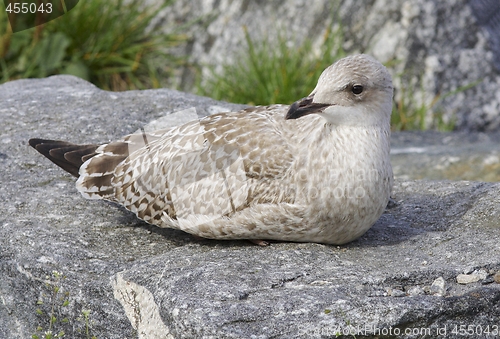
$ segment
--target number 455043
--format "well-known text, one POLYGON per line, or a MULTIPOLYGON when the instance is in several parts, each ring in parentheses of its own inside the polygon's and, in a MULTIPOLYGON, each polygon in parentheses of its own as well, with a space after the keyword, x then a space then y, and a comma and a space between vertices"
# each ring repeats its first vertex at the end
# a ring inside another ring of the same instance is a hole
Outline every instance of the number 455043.
POLYGON ((491 334, 495 336, 499 334, 499 326, 497 325, 490 326, 474 325, 462 325, 458 326, 455 326, 452 331, 452 334, 463 336, 469 336, 485 334, 491 334))
POLYGON ((36 3, 9 3, 6 9, 6 12, 11 13, 19 14, 20 13, 24 14, 31 13, 52 13, 52 3, 46 3, 46 4, 42 2, 38 7, 36 3))

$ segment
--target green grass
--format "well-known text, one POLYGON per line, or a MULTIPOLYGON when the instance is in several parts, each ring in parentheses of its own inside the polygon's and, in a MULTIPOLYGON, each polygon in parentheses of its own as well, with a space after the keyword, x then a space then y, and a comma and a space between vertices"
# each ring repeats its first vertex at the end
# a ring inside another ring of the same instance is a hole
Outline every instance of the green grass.
POLYGON ((324 33, 318 56, 313 54, 313 42, 309 38, 300 44, 291 43, 284 33, 280 33, 277 37, 277 49, 271 39, 255 42, 244 27, 247 49, 242 53, 235 56, 236 63, 223 65, 222 73, 217 73, 212 67, 208 79, 198 82, 197 89, 198 94, 210 96, 218 100, 255 105, 266 105, 276 103, 289 104, 300 98, 307 96, 315 86, 318 78, 322 71, 336 60, 346 55, 341 47, 342 37, 341 29, 334 31, 329 30, 324 33), (290 48, 290 44, 297 47, 290 48), (301 69, 300 73, 295 71, 301 69), (307 77, 303 76, 305 71, 307 77))
POLYGON ((32 339, 52 339, 64 337, 65 333, 64 330, 54 331, 58 324, 66 324, 70 321, 65 317, 61 319, 63 311, 69 304, 69 293, 67 292, 61 295, 61 285, 62 281, 65 277, 56 271, 53 271, 51 277, 47 276, 45 285, 49 290, 49 295, 42 294, 42 296, 50 300, 49 307, 51 311, 45 312, 40 308, 46 303, 40 298, 37 302, 37 306, 40 306, 35 311, 38 317, 48 322, 48 329, 45 330, 41 325, 37 326, 36 333, 32 335, 32 339))
MULTIPOLYGON (((395 89, 399 92, 398 99, 395 98, 391 118, 391 128, 396 131, 411 130, 427 130, 427 115, 433 108, 439 100, 441 96, 437 95, 429 102, 426 102, 422 99, 418 100, 416 95, 414 86, 408 85, 395 89)), ((431 118, 433 126, 436 129, 446 131, 454 129, 454 120, 447 123, 444 122, 441 111, 438 113, 433 113, 431 118)))
POLYGON ((182 64, 183 60, 168 53, 170 47, 175 46, 186 39, 182 34, 175 32, 168 34, 156 34, 150 25, 158 10, 172 3, 171 0, 162 1, 154 8, 144 8, 143 1, 135 0, 126 1, 120 0, 87 0, 78 2, 75 8, 59 18, 39 26, 13 34, 8 22, 4 6, 0 4, 0 82, 24 78, 37 78, 57 74, 72 74, 92 82, 101 88, 111 90, 154 88, 163 86, 171 71, 182 64))
POLYGON ((97 339, 91 332, 92 322, 90 318, 91 310, 81 308, 81 315, 75 319, 66 317, 74 311, 74 302, 70 302, 70 295, 69 291, 63 292, 62 284, 66 277, 59 272, 53 271, 51 276, 46 276, 44 280, 44 289, 36 303, 36 308, 35 312, 38 324, 36 327, 35 332, 31 337, 33 339, 53 339, 66 337, 66 332, 62 329, 72 330, 83 335, 79 337, 89 339, 97 339))

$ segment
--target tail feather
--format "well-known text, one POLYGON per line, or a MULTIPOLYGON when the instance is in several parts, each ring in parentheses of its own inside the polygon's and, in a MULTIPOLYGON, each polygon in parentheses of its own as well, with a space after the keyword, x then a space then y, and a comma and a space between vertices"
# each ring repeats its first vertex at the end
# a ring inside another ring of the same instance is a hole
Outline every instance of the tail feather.
POLYGON ((91 144, 79 145, 64 141, 40 139, 36 138, 29 140, 29 145, 36 149, 40 153, 57 165, 77 178, 76 187, 85 198, 92 199, 103 199, 115 201, 115 188, 113 182, 116 168, 133 152, 140 149, 152 140, 159 139, 156 136, 143 133, 128 135, 122 140, 100 145, 91 144))
POLYGON ((79 170, 83 163, 97 154, 95 151, 100 146, 95 144, 79 145, 62 141, 39 139, 35 138, 29 140, 29 144, 39 152, 50 160, 55 164, 76 177, 79 177, 79 170))

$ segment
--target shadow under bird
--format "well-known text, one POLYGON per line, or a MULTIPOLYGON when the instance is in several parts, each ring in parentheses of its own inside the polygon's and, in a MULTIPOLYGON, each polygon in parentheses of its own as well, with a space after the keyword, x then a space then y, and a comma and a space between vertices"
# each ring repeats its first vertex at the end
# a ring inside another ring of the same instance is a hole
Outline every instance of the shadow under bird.
POLYGON ((325 69, 311 94, 291 105, 278 105, 254 107, 237 112, 219 113, 172 128, 149 133, 131 134, 117 141, 100 145, 78 145, 62 141, 31 139, 29 144, 54 163, 77 178, 76 186, 85 198, 110 200, 121 205, 149 224, 182 230, 202 238, 266 240, 344 244, 361 236, 378 220, 387 205, 393 184, 393 178, 389 155, 390 145, 390 120, 393 90, 391 76, 383 65, 370 56, 361 54, 344 58, 325 69))

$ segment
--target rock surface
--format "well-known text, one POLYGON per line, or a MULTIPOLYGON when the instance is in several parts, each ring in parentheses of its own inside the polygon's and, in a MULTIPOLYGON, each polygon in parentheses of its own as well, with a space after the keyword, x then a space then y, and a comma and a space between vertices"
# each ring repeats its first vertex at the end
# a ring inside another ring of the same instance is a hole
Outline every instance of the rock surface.
MULTIPOLYGON (((281 338, 331 338, 338 334, 356 333, 357 339, 387 333, 387 337, 432 338, 446 330, 448 338, 462 338, 452 331, 459 325, 496 326, 500 324, 500 285, 492 278, 500 269, 500 183, 396 179, 393 196, 395 203, 362 238, 345 246, 275 242, 264 248, 241 241, 219 241, 199 240, 179 231, 160 229, 141 222, 128 212, 109 203, 84 200, 76 191, 73 179, 29 147, 26 141, 31 137, 59 138, 76 142, 97 142, 118 138, 174 111, 195 107, 200 116, 226 108, 234 109, 238 106, 168 90, 135 91, 116 93, 104 92, 75 77, 59 76, 38 80, 21 80, 0 85, 0 183, 0 338, 30 338, 49 330, 49 314, 57 317, 52 332, 64 331, 69 338, 281 338), (486 272, 486 279, 465 285, 457 284, 457 275, 486 272)), ((394 136, 393 149, 409 147, 426 138, 426 133, 403 133, 394 136)), ((452 153, 457 145, 450 145, 447 149, 452 153)))
POLYGON ((416 132, 394 133, 392 138, 391 159, 394 171, 395 177, 401 179, 462 180, 470 180, 496 182, 500 181, 500 133, 469 133, 465 132, 445 133, 428 131, 424 132, 416 132))
MULTIPOLYGON (((443 112, 444 121, 455 121, 458 128, 463 130, 500 131, 500 69, 494 66, 500 64, 500 40, 498 33, 499 28, 500 8, 496 0, 417 0, 413 1, 385 0, 358 1, 354 0, 335 1, 327 0, 306 1, 302 0, 252 1, 242 0, 226 1, 178 0, 159 17, 165 28, 171 30, 183 23, 191 23, 187 27, 190 40, 181 53, 190 56, 192 63, 201 65, 203 74, 210 75, 209 69, 234 60, 246 50, 244 31, 245 27, 255 41, 269 40, 275 41, 279 32, 286 32, 290 38, 291 49, 306 38, 315 37, 315 46, 320 46, 326 30, 335 26, 338 18, 342 23, 344 38, 343 48, 349 53, 363 52, 371 54, 383 62, 387 62, 394 77, 397 98, 410 95, 417 105, 433 106, 435 113, 443 112), (467 86, 473 87, 464 91, 467 86)), ((186 68, 179 80, 185 90, 191 89, 194 79, 191 68, 186 68)), ((428 124, 432 120, 429 114, 428 124)))

